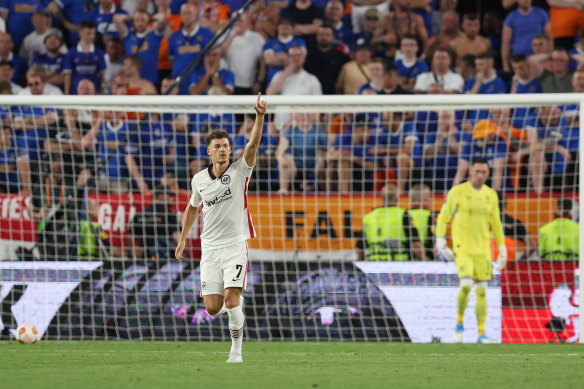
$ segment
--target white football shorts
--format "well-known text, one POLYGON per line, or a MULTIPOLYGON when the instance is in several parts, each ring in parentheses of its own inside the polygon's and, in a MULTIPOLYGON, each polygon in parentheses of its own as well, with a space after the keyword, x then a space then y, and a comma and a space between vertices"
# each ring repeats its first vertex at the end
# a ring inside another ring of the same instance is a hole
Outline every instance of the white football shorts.
POLYGON ((201 296, 213 294, 224 295, 224 288, 237 287, 244 289, 245 291, 247 282, 248 250, 247 242, 242 242, 233 245, 218 249, 207 249, 202 251, 202 256, 200 265, 201 285, 201 296))

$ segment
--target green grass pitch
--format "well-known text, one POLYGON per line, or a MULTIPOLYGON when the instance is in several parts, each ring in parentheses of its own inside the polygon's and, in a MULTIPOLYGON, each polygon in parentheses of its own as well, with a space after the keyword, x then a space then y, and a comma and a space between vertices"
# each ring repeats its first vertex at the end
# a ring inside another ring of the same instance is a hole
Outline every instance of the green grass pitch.
POLYGON ((328 342, 244 342, 244 364, 230 365, 225 363, 230 344, 218 342, 170 342, 88 341, 68 342, 42 341, 35 345, 21 345, 13 341, 0 342, 0 389, 39 388, 81 389, 98 388, 213 388, 217 389, 238 388, 336 388, 368 389, 373 388, 462 388, 466 389, 535 388, 557 389, 584 388, 584 348, 580 345, 468 345, 328 342))

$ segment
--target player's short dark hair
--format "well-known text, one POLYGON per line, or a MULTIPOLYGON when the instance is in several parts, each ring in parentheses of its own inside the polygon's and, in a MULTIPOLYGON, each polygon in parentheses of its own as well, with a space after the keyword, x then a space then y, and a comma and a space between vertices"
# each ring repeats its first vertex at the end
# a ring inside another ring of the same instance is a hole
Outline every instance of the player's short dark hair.
POLYGON ((398 69, 397 66, 392 63, 387 63, 384 65, 384 69, 383 72, 387 74, 388 73, 392 73, 392 72, 397 74, 398 73, 398 69))
MULTIPOLYGON (((113 36, 111 36, 108 41, 109 42, 118 44, 123 45, 124 45, 124 41, 119 37, 113 36)), ((137 10, 136 12, 138 12, 137 10)))
POLYGON ((1 61, 0 62, 0 67, 4 66, 8 66, 13 69, 14 67, 14 65, 12 61, 3 60, 1 61))
POLYGON ((401 45, 401 42, 406 39, 413 40, 419 45, 419 41, 417 36, 412 34, 407 34, 402 37, 401 37, 399 45, 401 45))
POLYGON ((86 20, 84 20, 79 23, 79 28, 82 29, 95 29, 96 27, 96 26, 92 21, 86 20))
POLYGON ((207 145, 210 145, 213 140, 218 139, 228 139, 229 141, 229 136, 226 131, 222 130, 214 130, 209 133, 209 134, 206 139, 207 145))
POLYGON ((489 165, 487 160, 485 158, 479 157, 481 158, 476 158, 472 159, 471 164, 471 166, 473 166, 477 164, 486 164, 487 166, 489 165))
POLYGON ((318 28, 330 29, 334 34, 334 29, 333 25, 327 22, 328 23, 324 23, 318 28))
POLYGON ((474 57, 476 58, 474 59, 494 59, 494 57, 491 51, 486 51, 484 52, 480 53, 474 57))
POLYGON ((540 33, 533 36, 532 41, 537 39, 544 40, 549 42, 550 40, 548 35, 544 33, 540 33))
POLYGON ((466 20, 474 21, 479 19, 477 14, 473 12, 469 12, 471 13, 466 13, 464 14, 462 19, 463 21, 466 20))
POLYGON ((476 67, 475 64, 475 55, 471 54, 467 54, 463 56, 461 60, 462 61, 464 65, 471 67, 474 69, 476 67))
POLYGON ((558 198, 556 202, 556 208, 560 213, 565 214, 570 214, 573 208, 573 200, 568 198, 558 198))
POLYGON ((514 55, 511 59, 511 62, 514 63, 526 62, 527 61, 527 57, 523 54, 516 54, 518 55, 514 55))
POLYGON ((125 58, 129 60, 132 62, 132 65, 136 66, 138 70, 138 71, 142 69, 143 63, 142 59, 138 56, 136 55, 132 55, 125 58))

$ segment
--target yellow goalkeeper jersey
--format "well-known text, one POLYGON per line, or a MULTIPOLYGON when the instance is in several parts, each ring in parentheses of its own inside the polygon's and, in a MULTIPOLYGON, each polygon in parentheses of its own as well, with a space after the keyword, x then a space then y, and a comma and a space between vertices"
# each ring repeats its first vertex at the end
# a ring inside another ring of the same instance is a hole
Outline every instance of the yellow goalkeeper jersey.
POLYGON ((470 255, 482 255, 491 256, 490 240, 493 234, 499 247, 504 244, 504 235, 502 226, 497 193, 485 184, 480 190, 476 191, 468 181, 450 189, 437 219, 436 237, 445 237, 447 225, 452 221, 452 232, 453 248, 456 253, 462 253, 470 255))

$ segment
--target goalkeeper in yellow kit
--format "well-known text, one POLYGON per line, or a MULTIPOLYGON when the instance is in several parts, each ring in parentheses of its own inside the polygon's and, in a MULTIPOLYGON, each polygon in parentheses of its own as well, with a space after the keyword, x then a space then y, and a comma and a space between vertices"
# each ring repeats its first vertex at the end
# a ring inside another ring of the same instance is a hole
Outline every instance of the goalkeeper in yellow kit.
POLYGON ((485 334, 485 322, 487 309, 486 294, 487 282, 492 276, 492 258, 490 242, 493 233, 499 249, 499 255, 497 259, 498 269, 502 270, 505 266, 507 259, 507 252, 505 246, 497 193, 485 184, 489 174, 489 167, 487 161, 482 158, 472 161, 469 180, 450 189, 445 202, 437 219, 436 234, 436 246, 438 259, 445 260, 455 259, 460 281, 460 288, 457 304, 457 324, 455 330, 454 340, 457 344, 462 342, 464 313, 467 306, 469 293, 474 285, 476 297, 476 313, 478 325, 478 343, 492 343, 485 334), (447 224, 452 221, 452 235, 454 254, 446 245, 446 234, 447 224))

